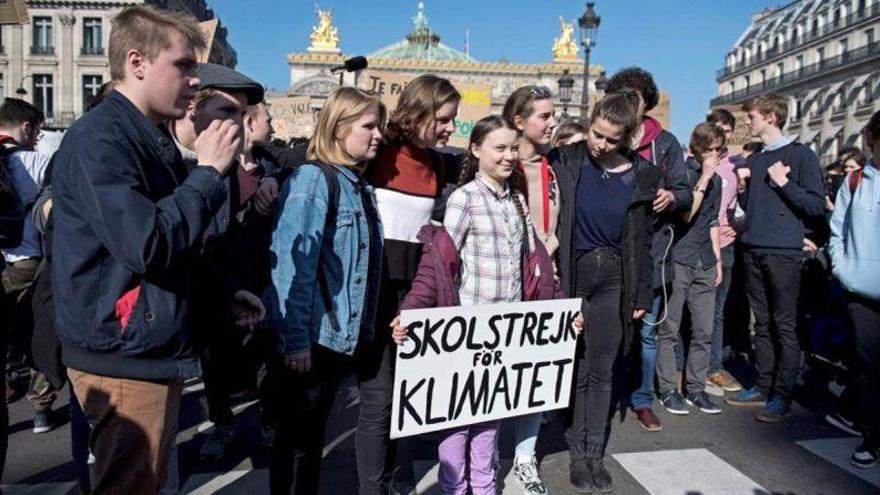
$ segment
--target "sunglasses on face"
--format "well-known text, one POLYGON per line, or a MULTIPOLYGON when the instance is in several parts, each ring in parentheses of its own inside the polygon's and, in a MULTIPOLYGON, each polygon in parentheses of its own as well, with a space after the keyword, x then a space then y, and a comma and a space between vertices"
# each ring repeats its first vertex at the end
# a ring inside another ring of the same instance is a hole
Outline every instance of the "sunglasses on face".
POLYGON ((531 92, 530 90, 531 95, 540 98, 550 98, 551 94, 550 89, 546 86, 541 85, 537 85, 532 87, 531 92))

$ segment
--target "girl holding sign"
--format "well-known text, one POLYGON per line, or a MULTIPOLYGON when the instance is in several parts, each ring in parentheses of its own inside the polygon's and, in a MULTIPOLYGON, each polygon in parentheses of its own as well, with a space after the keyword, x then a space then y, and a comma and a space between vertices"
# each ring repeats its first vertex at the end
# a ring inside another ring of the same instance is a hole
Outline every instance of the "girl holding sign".
POLYGON ((558 232, 560 242, 557 260, 562 285, 569 296, 582 298, 587 327, 578 346, 575 374, 575 389, 566 420, 566 438, 570 454, 570 481, 577 489, 596 493, 613 492, 612 480, 603 463, 604 447, 610 414, 615 370, 620 370, 617 359, 628 353, 633 337, 634 324, 651 305, 653 217, 652 205, 660 178, 658 169, 626 148, 638 123, 635 95, 616 94, 604 97, 593 109, 586 141, 552 150, 550 160, 559 179, 561 202, 558 232))
MULTIPOLYGON (((477 122, 471 135, 469 152, 462 164, 458 189, 452 193, 447 204, 443 227, 425 226, 418 236, 425 246, 412 289, 402 304, 400 309, 486 304, 558 298, 563 295, 554 278, 552 263, 541 243, 537 241, 524 205, 524 197, 517 188, 518 180, 512 179, 518 159, 519 132, 513 123, 503 117, 489 116, 477 122)), ((469 488, 474 495, 495 494, 495 449, 497 421, 446 430, 439 447, 440 466, 439 481, 444 494, 465 494, 469 488)), ((395 342, 402 343, 408 333, 397 318, 392 322, 395 342)), ((582 320, 579 316, 574 326, 582 327, 582 320)))
POLYGON ((295 170, 279 192, 271 249, 275 262, 272 272, 273 290, 267 291, 269 311, 279 332, 285 355, 285 369, 278 373, 277 399, 279 403, 278 426, 270 463, 270 487, 273 494, 303 494, 317 494, 325 426, 335 396, 345 372, 354 368, 361 387, 366 380, 360 371, 368 357, 362 350, 376 334, 388 332, 374 327, 382 263, 382 229, 372 191, 362 176, 364 165, 377 155, 385 119, 385 107, 378 98, 352 87, 342 87, 332 93, 323 107, 308 149, 308 162, 295 170))
MULTIPOLYGON (((556 124, 550 90, 544 86, 529 85, 518 88, 508 98, 504 105, 503 116, 515 125, 519 132, 519 161, 517 174, 520 178, 519 188, 525 193, 528 210, 537 235, 551 257, 559 244, 555 233, 559 210, 559 195, 556 177, 546 157, 556 124)), ((514 476, 526 495, 542 495, 547 492, 539 473, 536 458, 536 444, 544 413, 538 413, 513 418, 515 426, 515 447, 514 476)))

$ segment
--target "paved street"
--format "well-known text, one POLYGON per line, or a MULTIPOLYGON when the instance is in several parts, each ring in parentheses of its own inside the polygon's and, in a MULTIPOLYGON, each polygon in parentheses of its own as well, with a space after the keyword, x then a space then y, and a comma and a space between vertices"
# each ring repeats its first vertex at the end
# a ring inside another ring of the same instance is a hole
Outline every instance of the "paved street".
MULTIPOLYGON (((640 428, 631 415, 616 418, 607 463, 616 481, 616 494, 654 494, 707 495, 722 494, 839 495, 880 493, 880 468, 860 470, 849 466, 848 457, 859 439, 848 437, 827 425, 822 419, 829 396, 815 386, 816 404, 798 404, 793 421, 778 425, 758 424, 753 418, 753 410, 728 407, 717 417, 694 412, 683 418, 658 412, 665 426, 660 433, 647 433, 640 428)), ((203 423, 200 402, 203 393, 200 382, 187 385, 182 412, 181 432, 178 437, 182 493, 267 494, 267 456, 260 446, 257 403, 241 402, 236 406, 238 435, 228 460, 209 465, 198 460, 198 450, 210 425, 203 423)), ((78 493, 69 454, 69 429, 67 424, 41 436, 33 434, 28 404, 22 399, 12 405, 9 455, 2 487, 6 495, 78 493)), ((325 494, 355 494, 354 429, 358 401, 356 388, 350 383, 340 392, 327 436, 322 479, 325 494)), ((561 421, 557 418, 545 427, 538 445, 542 472, 552 494, 575 494, 568 482, 568 458, 562 438, 561 421)), ((419 494, 440 493, 436 482, 437 466, 432 438, 411 441, 405 446, 419 494)), ((503 426, 501 443, 503 494, 519 493, 509 473, 512 454, 512 428, 503 426)), ((66 411, 67 393, 59 399, 59 405, 66 411)))

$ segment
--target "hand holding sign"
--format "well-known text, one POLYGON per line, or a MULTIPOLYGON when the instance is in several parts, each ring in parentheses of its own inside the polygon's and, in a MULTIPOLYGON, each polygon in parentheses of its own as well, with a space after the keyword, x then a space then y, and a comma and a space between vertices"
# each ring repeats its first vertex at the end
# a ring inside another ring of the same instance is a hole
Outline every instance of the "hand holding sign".
POLYGON ((392 439, 531 413, 567 407, 574 365, 574 352, 583 324, 580 299, 559 300, 452 307, 405 311, 391 323, 394 341, 398 343, 392 416, 392 439))

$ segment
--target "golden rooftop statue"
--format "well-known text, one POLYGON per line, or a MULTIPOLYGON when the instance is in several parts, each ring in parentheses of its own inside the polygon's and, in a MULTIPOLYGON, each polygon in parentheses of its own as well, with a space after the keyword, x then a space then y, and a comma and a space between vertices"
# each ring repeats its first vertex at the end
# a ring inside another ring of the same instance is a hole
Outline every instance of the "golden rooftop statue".
POLYGON ((317 8, 317 12, 319 19, 319 25, 312 28, 312 33, 310 36, 311 44, 307 51, 311 52, 322 52, 339 53, 339 39, 336 27, 332 26, 332 10, 322 11, 317 8))
POLYGON ((559 38, 554 40, 553 50, 554 56, 554 61, 561 62, 570 62, 574 61, 579 62, 579 58, 578 53, 579 49, 577 44, 574 39, 574 23, 566 23, 560 15, 561 33, 559 38))

